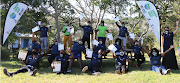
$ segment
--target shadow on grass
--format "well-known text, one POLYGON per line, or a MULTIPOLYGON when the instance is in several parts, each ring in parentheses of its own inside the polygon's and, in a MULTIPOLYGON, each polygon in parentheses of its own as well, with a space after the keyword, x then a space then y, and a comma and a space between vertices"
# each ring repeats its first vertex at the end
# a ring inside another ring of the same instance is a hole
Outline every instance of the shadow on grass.
MULTIPOLYGON (((102 73, 101 71, 102 75, 104 73, 110 73, 114 74, 115 72, 115 60, 113 59, 104 59, 103 61, 102 68, 102 73)), ((2 60, 1 65, 3 67, 10 69, 14 69, 18 68, 18 69, 24 66, 24 63, 20 61, 17 59, 13 59, 9 60, 2 60), (13 61, 13 63, 10 62, 9 64, 9 61, 13 61)), ((134 61, 134 67, 133 65, 132 67, 132 62, 130 59, 129 64, 129 71, 126 73, 131 73, 133 71, 149 71, 150 69, 150 62, 151 61, 147 60, 142 64, 142 69, 139 69, 135 67, 135 66, 137 63, 138 62, 134 61)), ((48 69, 48 68, 50 65, 47 59, 45 59, 41 62, 40 60, 40 63, 38 73, 40 74, 44 74, 53 73, 53 70, 52 69, 48 69)), ((82 71, 81 73, 82 69, 79 68, 79 65, 77 60, 75 60, 72 68, 72 72, 71 75, 83 75, 82 71)), ((87 65, 88 65, 88 64, 90 61, 83 60, 83 67, 87 65)), ((180 72, 180 70, 171 70, 172 73, 179 74, 180 72)), ((86 71, 86 73, 84 74, 92 75, 92 71, 86 71)), ((147 59, 149 59, 148 57, 147 59)), ((67 75, 69 75, 68 73, 67 75)))

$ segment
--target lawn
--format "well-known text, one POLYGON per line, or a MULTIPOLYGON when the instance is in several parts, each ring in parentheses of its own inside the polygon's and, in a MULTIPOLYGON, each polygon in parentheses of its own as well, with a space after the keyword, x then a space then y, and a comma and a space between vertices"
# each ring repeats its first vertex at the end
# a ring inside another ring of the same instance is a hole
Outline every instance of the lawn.
MULTIPOLYGON (((130 60, 129 72, 124 75, 118 75, 114 73, 115 69, 114 64, 114 59, 103 60, 103 65, 102 72, 100 76, 95 76, 91 75, 91 71, 87 71, 86 73, 81 73, 81 69, 80 69, 77 61, 75 60, 72 71, 72 74, 66 74, 56 75, 56 73, 54 73, 53 74, 52 69, 48 69, 49 64, 47 60, 42 60, 44 61, 40 63, 40 68, 37 73, 36 76, 30 76, 29 73, 21 73, 17 75, 13 75, 13 77, 8 77, 3 74, 3 69, 6 68, 7 68, 9 72, 13 72, 20 68, 21 67, 25 66, 22 62, 17 59, 5 60, 1 60, 0 75, 1 80, 0 81, 2 83, 47 83, 45 82, 54 83, 70 83, 74 82, 83 83, 95 83, 93 82, 100 83, 141 83, 148 83, 146 82, 153 83, 167 83, 171 82, 174 83, 178 83, 180 80, 180 70, 171 70, 171 74, 169 75, 162 75, 158 74, 155 72, 150 70, 150 63, 149 58, 146 54, 145 56, 146 60, 142 65, 143 69, 137 69, 137 68, 132 66, 132 62, 130 60)), ((85 60, 83 62, 83 66, 87 65, 90 62, 85 60)), ((180 56, 177 56, 178 64, 180 68, 180 56)))

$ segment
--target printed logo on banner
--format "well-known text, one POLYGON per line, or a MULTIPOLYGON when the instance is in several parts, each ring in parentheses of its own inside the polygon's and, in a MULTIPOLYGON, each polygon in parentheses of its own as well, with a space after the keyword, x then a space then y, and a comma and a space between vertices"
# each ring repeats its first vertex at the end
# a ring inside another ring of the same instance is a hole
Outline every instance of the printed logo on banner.
POLYGON ((151 7, 150 4, 145 4, 144 7, 146 10, 150 10, 149 12, 148 13, 150 17, 154 17, 152 16, 158 17, 158 15, 153 8, 153 10, 151 10, 150 11, 151 7))
POLYGON ((145 6, 144 6, 146 10, 150 10, 150 4, 145 4, 145 6))

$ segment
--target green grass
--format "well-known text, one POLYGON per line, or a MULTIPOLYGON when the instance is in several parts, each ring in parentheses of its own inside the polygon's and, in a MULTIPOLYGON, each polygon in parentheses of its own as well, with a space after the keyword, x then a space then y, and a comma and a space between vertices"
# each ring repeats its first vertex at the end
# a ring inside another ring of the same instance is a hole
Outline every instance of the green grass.
MULTIPOLYGON (((132 62, 130 60, 129 72, 124 75, 118 75, 114 73, 115 69, 114 64, 114 59, 104 60, 103 59, 103 63, 102 74, 99 76, 95 76, 91 75, 91 71, 87 71, 86 73, 81 73, 81 69, 80 69, 77 61, 75 60, 72 71, 72 74, 66 74, 56 75, 56 73, 54 73, 53 74, 52 69, 48 69, 49 64, 47 60, 43 60, 42 64, 41 62, 40 64, 40 68, 37 73, 36 76, 30 76, 28 72, 26 73, 21 73, 17 75, 13 75, 13 77, 8 77, 3 74, 3 69, 6 68, 7 68, 9 72, 13 72, 22 67, 25 66, 22 62, 16 59, 7 60, 3 60, 1 61, 0 74, 0 79, 1 77, 0 83, 43 83, 49 82, 50 83, 58 83, 62 82, 69 83, 75 82, 82 83, 92 83, 96 82, 101 83, 139 83, 148 83, 146 82, 153 83, 170 83, 168 82, 178 83, 180 80, 180 70, 171 70, 171 75, 162 75, 158 74, 155 72, 150 70, 150 65, 149 56, 148 58, 146 54, 146 60, 142 65, 143 69, 141 70, 136 68, 132 66, 132 62)), ((90 62, 88 61, 83 61, 83 66, 87 65, 90 62)), ((177 56, 177 60, 180 68, 180 56, 177 56)))

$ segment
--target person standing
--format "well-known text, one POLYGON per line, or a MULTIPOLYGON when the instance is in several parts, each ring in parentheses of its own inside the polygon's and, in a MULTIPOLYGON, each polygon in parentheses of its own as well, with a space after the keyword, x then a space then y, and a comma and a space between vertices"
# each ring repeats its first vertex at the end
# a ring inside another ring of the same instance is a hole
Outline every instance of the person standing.
MULTIPOLYGON (((163 58, 162 64, 165 68, 170 69, 168 68, 172 69, 176 69, 175 70, 179 69, 178 66, 176 58, 174 49, 171 49, 170 52, 167 53, 163 58)), ((163 35, 164 41, 163 50, 164 52, 170 48, 170 45, 173 45, 173 36, 177 33, 179 29, 179 24, 178 26, 179 22, 180 21, 176 21, 176 30, 173 32, 169 32, 169 28, 167 27, 163 28, 165 29, 165 33, 161 33, 162 37, 163 35)))
POLYGON ((79 27, 83 28, 84 32, 82 40, 83 40, 83 46, 86 40, 87 44, 88 42, 88 47, 90 50, 90 34, 93 34, 93 31, 91 26, 91 22, 89 20, 87 24, 89 25, 81 26, 80 22, 80 18, 79 21, 79 27))
POLYGON ((94 31, 98 32, 99 30, 98 37, 98 41, 101 39, 103 39, 103 44, 105 44, 106 40, 106 32, 109 33, 108 29, 105 25, 104 27, 104 21, 102 19, 101 24, 101 26, 98 26, 97 30, 94 31))
POLYGON ((68 44, 71 49, 72 47, 71 42, 70 39, 71 39, 70 36, 71 38, 70 33, 70 28, 71 30, 72 26, 71 27, 68 21, 66 21, 66 26, 64 26, 62 31, 64 34, 64 48, 65 50, 66 46, 68 40, 68 44))
POLYGON ((48 39, 47 32, 49 32, 51 30, 46 27, 46 23, 44 21, 42 24, 42 27, 40 27, 40 33, 41 31, 40 35, 40 39, 42 42, 41 43, 41 47, 42 51, 41 49, 41 54, 44 54, 44 51, 46 54, 47 50, 47 45, 48 39))
POLYGON ((126 34, 128 37, 129 34, 127 28, 126 29, 125 24, 126 23, 122 22, 122 26, 118 25, 117 21, 116 24, 119 28, 119 39, 121 39, 123 43, 123 47, 124 45, 126 50, 126 34))

